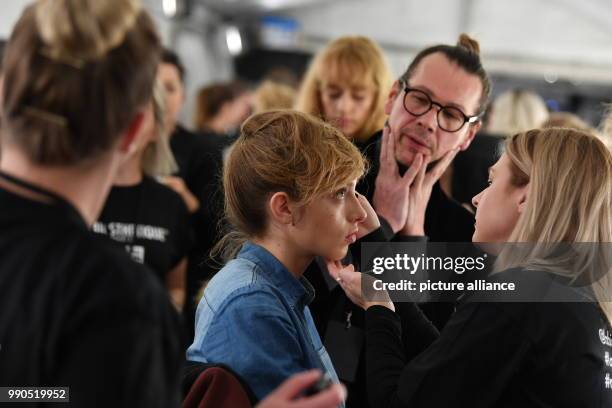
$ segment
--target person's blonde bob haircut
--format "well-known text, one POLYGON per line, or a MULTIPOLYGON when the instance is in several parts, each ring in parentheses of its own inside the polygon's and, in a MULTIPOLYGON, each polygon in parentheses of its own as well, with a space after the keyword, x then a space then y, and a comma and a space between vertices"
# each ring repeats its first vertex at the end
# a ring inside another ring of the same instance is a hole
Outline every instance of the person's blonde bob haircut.
POLYGON ((520 89, 515 89, 500 94, 493 102, 488 126, 487 130, 491 133, 507 136, 533 129, 542 127, 549 118, 549 111, 543 99, 536 93, 532 91, 520 89))
POLYGON ((517 186, 528 186, 526 208, 521 214, 508 242, 516 243, 530 243, 527 250, 514 251, 510 254, 503 251, 498 259, 498 268, 524 267, 548 271, 568 277, 573 281, 586 279, 592 286, 602 309, 612 323, 611 283, 610 274, 612 265, 609 251, 599 249, 597 244, 608 245, 612 242, 612 154, 600 139, 587 132, 566 128, 549 128, 532 130, 517 134, 508 139, 505 152, 510 160, 512 176, 511 183, 517 186), (585 243, 589 245, 573 245, 574 251, 569 258, 566 253, 558 253, 558 248, 550 251, 552 246, 531 244, 542 244, 566 243, 570 244, 585 243), (596 266, 597 279, 582 275, 584 271, 592 270, 596 266))
POLYGON ((151 177, 159 177, 168 176, 174 173, 179 169, 170 147, 169 140, 170 135, 165 122, 165 100, 163 86, 157 81, 155 81, 152 100, 154 123, 154 130, 156 133, 155 141, 151 142, 146 146, 142 156, 141 167, 144 173, 151 177))
POLYGON ((285 192, 298 207, 305 207, 323 194, 330 193, 363 175, 366 169, 366 162, 357 148, 334 127, 310 115, 292 110, 274 110, 251 116, 242 126, 240 136, 234 144, 225 164, 223 172, 223 182, 226 218, 233 230, 217 246, 213 253, 227 259, 231 258, 244 240, 263 236, 267 231, 268 224, 267 205, 270 196, 276 192, 285 192))
POLYGON ((324 118, 324 113, 320 93, 322 85, 326 82, 361 87, 373 87, 375 91, 375 96, 372 103, 371 113, 362 127, 354 137, 358 140, 365 140, 384 127, 386 116, 384 109, 385 102, 392 84, 392 77, 382 51, 376 43, 367 37, 359 36, 344 36, 331 42, 315 56, 306 73, 299 91, 295 107, 300 111, 324 118))

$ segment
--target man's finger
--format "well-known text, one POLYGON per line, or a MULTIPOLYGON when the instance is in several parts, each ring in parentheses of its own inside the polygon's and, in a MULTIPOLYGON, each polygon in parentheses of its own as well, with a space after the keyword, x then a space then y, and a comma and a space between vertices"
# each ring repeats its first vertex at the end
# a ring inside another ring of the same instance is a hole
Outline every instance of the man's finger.
POLYGON ((283 382, 273 393, 282 400, 290 400, 295 398, 302 392, 315 383, 317 379, 321 377, 322 374, 320 370, 315 369, 296 374, 283 382))
POLYGON ((387 156, 387 140, 389 139, 389 135, 390 131, 389 127, 386 123, 383 129, 383 133, 381 142, 381 146, 380 159, 381 165, 386 162, 387 156))
POLYGON ((423 161, 424 159, 422 153, 417 153, 414 158, 412 163, 408 169, 402 177, 402 181, 404 186, 409 186, 414 180, 423 166, 423 161))
POLYGON ((426 176, 425 182, 429 185, 433 185, 439 179, 455 157, 459 150, 460 149, 456 148, 446 153, 435 165, 428 173, 426 176))
POLYGON ((380 164, 381 168, 394 175, 397 173, 397 164, 395 158, 395 145, 394 136, 388 124, 383 130, 383 140, 381 146, 381 162, 380 164))

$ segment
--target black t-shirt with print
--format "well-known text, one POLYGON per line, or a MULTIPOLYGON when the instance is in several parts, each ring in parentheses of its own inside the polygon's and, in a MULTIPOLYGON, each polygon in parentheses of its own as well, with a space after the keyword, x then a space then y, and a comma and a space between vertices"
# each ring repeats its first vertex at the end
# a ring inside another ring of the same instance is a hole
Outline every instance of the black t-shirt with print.
MULTIPOLYGON (((30 200, 0 188, 0 333, 0 386, 69 387, 70 407, 171 407, 180 404, 179 384, 184 358, 182 333, 179 318, 160 283, 143 266, 133 263, 125 252, 104 238, 93 234, 73 207, 55 202, 47 204, 30 200)), ((46 406, 46 404, 26 404, 22 406, 46 406)))
POLYGON ((93 227, 94 232, 105 235, 122 245, 135 261, 149 266, 162 281, 170 270, 177 265, 180 260, 187 256, 193 241, 188 211, 181 197, 174 191, 151 178, 145 176, 139 184, 131 186, 114 186, 111 190, 100 217, 93 227))

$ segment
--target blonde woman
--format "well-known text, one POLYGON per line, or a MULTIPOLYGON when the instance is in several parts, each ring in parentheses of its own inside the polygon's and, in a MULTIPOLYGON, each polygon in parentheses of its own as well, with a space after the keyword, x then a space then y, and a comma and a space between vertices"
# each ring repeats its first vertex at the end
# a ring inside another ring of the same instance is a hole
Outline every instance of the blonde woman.
POLYGON ((322 118, 336 126, 347 138, 358 143, 364 143, 379 130, 383 127, 386 117, 384 110, 384 104, 392 83, 391 75, 381 49, 376 43, 367 37, 357 36, 338 37, 316 55, 305 76, 297 97, 296 109, 322 118))
POLYGON ((437 333, 414 305, 370 300, 362 296, 360 285, 362 274, 342 269, 336 276, 351 299, 366 310, 368 379, 369 398, 373 407, 428 407, 459 406, 482 407, 503 406, 612 407, 612 311, 610 274, 612 270, 612 154, 596 136, 573 129, 552 128, 517 134, 508 140, 505 154, 490 170, 489 187, 472 199, 477 209, 474 242, 506 243, 498 254, 495 245, 486 246, 496 255, 499 272, 489 278, 495 282, 511 282, 518 278, 528 280, 531 302, 554 295, 557 302, 520 303, 511 298, 504 303, 485 295, 486 303, 473 302, 469 296, 462 302, 441 333, 437 333), (394 310, 401 310, 401 318, 394 310))
POLYGON ((160 183, 155 179, 171 175, 177 168, 175 161, 169 146, 168 135, 164 126, 163 91, 160 84, 156 84, 150 107, 153 111, 135 140, 128 159, 121 166, 100 216, 93 228, 94 232, 107 236, 121 245, 136 262, 147 265, 167 289, 173 302, 178 309, 182 309, 185 302, 187 254, 191 248, 193 239, 189 216, 189 211, 182 197, 170 188, 160 183))

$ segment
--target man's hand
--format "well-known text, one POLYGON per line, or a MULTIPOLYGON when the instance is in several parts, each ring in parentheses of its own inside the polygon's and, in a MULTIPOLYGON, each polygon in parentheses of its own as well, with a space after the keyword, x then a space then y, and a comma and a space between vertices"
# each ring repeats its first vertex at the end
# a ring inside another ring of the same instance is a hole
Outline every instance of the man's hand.
POLYGON ((401 230, 406 225, 409 209, 409 204, 410 186, 415 179, 422 167, 424 167, 422 154, 417 154, 414 159, 412 164, 403 176, 399 176, 399 170, 395 155, 395 141, 396 137, 391 132, 390 128, 387 124, 383 130, 383 135, 381 145, 380 162, 380 166, 375 185, 375 190, 373 198, 373 204, 376 212, 388 222, 395 233, 401 230))
POLYGON ((306 397, 300 395, 316 382, 321 376, 320 370, 312 370, 294 375, 285 381, 262 401, 258 404, 256 408, 335 408, 343 402, 346 396, 346 389, 340 384, 334 384, 329 388, 314 395, 306 397))
POLYGON ((340 261, 335 261, 327 260, 326 265, 330 276, 338 282, 349 299, 356 305, 365 310, 374 305, 381 305, 395 312, 395 307, 388 294, 385 290, 376 290, 373 286, 375 280, 372 276, 355 271, 353 265, 343 266, 340 261), (363 287, 372 287, 372 291, 368 291, 368 296, 364 295, 363 287))
POLYGON ((409 209, 405 224, 402 228, 400 233, 403 235, 420 236, 425 235, 424 228, 426 208, 429 202, 434 184, 437 182, 448 167, 460 149, 456 148, 448 152, 436 163, 434 167, 427 171, 428 161, 424 162, 410 188, 409 198, 408 203, 409 209))

